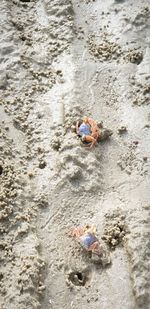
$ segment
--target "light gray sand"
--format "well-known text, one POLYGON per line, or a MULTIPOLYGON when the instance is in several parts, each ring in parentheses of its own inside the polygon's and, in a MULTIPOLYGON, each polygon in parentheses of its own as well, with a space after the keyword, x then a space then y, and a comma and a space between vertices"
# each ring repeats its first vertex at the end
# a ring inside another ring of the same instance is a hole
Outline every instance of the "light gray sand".
POLYGON ((37 0, 33 1, 3 0, 0 4, 0 70, 1 156, 0 169, 1 191, 0 200, 1 204, 0 225, 1 232, 0 307, 4 309, 28 309, 32 308, 53 309, 134 309, 139 308, 148 309, 150 305, 150 195, 149 191, 150 115, 150 1, 118 0, 37 0), (107 255, 111 257, 111 264, 96 264, 82 252, 79 246, 69 235, 70 229, 75 226, 83 226, 87 223, 96 225, 99 239, 103 238, 107 246, 107 255), (105 142, 97 144, 91 151, 84 148, 75 134, 70 129, 73 122, 84 115, 89 115, 99 121, 103 121, 105 127, 113 130, 113 136, 105 142), (127 128, 126 133, 120 130, 123 125, 127 128), (118 232, 118 224, 123 227, 118 232))

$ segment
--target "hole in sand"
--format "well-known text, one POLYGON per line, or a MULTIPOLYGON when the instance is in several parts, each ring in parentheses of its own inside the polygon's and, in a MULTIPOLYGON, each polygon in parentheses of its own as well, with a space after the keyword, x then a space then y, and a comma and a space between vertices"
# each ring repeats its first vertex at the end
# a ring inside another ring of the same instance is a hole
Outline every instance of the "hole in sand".
POLYGON ((83 276, 81 272, 77 272, 76 274, 78 278, 79 281, 82 281, 83 280, 83 276))
POLYGON ((1 176, 3 172, 3 168, 0 164, 0 174, 1 176))
POLYGON ((21 2, 26 3, 30 2, 32 0, 20 0, 21 2))
POLYGON ((47 165, 45 161, 40 161, 39 163, 39 167, 40 169, 44 169, 46 166, 47 165))
POLYGON ((68 280, 72 282, 74 285, 79 286, 84 286, 89 279, 89 272, 86 268, 86 270, 80 271, 73 271, 68 274, 68 280))

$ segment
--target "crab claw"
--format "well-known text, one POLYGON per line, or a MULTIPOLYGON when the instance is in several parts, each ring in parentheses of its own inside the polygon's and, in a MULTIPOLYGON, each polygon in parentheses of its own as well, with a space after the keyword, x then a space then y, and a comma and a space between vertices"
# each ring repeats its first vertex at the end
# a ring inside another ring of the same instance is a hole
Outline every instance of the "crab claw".
POLYGON ((70 232, 69 234, 70 236, 78 238, 84 234, 84 229, 82 228, 73 228, 70 232))
POLYGON ((92 251, 92 253, 98 255, 98 256, 102 255, 103 251, 103 249, 102 245, 99 245, 101 244, 97 241, 98 242, 94 242, 89 248, 90 251, 92 251))

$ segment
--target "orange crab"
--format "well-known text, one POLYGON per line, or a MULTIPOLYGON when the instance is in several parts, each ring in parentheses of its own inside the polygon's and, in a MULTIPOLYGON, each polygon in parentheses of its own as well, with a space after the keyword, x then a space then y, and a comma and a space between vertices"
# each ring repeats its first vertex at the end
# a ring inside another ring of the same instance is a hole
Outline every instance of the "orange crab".
POLYGON ((71 236, 75 237, 75 238, 85 250, 92 253, 93 254, 97 254, 95 255, 101 256, 103 251, 103 248, 95 234, 96 234, 96 229, 95 225, 86 225, 86 226, 82 228, 83 227, 74 228, 71 233, 71 236))
POLYGON ((100 138, 101 134, 100 130, 97 124, 93 119, 86 116, 83 119, 82 123, 80 125, 79 121, 77 121, 76 126, 76 132, 81 138, 83 142, 87 142, 89 145, 87 146, 91 149, 96 143, 99 138, 100 138))

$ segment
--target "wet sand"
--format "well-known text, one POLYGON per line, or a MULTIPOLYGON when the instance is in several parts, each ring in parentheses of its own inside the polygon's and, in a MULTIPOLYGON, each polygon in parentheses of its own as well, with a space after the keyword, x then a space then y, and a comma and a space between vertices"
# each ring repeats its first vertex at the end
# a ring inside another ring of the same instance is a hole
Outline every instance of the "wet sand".
POLYGON ((2 309, 28 308, 79 309, 114 309, 149 309, 150 299, 149 263, 150 245, 149 165, 150 93, 150 5, 150 1, 116 0, 71 0, 43 0, 27 1, 15 0, 7 1, 0 2, 0 98, 1 122, 0 126, 1 142, 0 176, 1 188, 0 199, 1 207, 0 214, 1 248, 0 259, 1 263, 0 276, 0 305, 2 309), (85 115, 90 116, 99 122, 103 121, 103 126, 113 131, 113 135, 107 140, 99 143, 91 150, 86 149, 71 128, 73 123, 85 115), (68 235, 71 228, 88 224, 96 224, 98 237, 106 250, 106 259, 97 264, 86 254, 75 240, 68 235))

